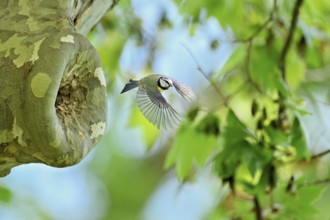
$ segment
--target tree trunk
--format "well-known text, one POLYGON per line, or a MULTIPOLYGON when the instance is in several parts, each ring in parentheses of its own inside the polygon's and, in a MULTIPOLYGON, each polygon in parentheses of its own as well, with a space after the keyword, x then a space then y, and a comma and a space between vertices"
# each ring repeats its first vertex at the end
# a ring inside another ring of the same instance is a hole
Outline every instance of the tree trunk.
POLYGON ((59 167, 71 166, 82 160, 99 140, 105 130, 107 109, 105 80, 98 55, 95 50, 82 34, 86 34, 115 2, 104 0, 0 0, 0 177, 8 174, 12 167, 22 164, 37 162, 59 167))

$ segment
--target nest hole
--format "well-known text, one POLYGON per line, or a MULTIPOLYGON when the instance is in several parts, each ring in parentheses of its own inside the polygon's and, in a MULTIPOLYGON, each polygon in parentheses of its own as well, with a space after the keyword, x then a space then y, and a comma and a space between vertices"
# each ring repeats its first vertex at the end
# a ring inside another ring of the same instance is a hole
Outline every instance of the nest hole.
POLYGON ((81 107, 82 103, 86 101, 87 88, 85 88, 82 84, 83 79, 79 77, 74 75, 68 79, 66 79, 62 80, 56 99, 55 104, 56 113, 63 123, 67 119, 80 116, 82 112, 82 108, 81 107))

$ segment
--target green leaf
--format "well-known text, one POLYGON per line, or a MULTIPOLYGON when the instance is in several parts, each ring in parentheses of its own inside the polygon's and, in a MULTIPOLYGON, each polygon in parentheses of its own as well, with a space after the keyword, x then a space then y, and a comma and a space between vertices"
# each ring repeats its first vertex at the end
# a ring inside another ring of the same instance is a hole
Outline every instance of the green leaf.
POLYGON ((196 162, 199 166, 203 166, 208 158, 212 152, 217 146, 217 130, 214 125, 218 124, 218 119, 214 116, 207 116, 195 127, 189 123, 182 127, 177 134, 176 138, 173 145, 168 154, 165 161, 165 168, 167 169, 174 165, 175 165, 176 172, 179 180, 181 181, 187 177, 193 169, 196 162))
POLYGON ((292 129, 292 139, 291 144, 296 150, 296 160, 307 159, 309 159, 311 155, 307 145, 306 139, 302 127, 298 118, 295 118, 292 129))
POLYGON ((324 186, 316 185, 312 186, 298 188, 296 194, 292 194, 285 191, 285 186, 279 187, 276 193, 275 202, 280 204, 281 208, 278 214, 279 214, 277 219, 296 219, 307 220, 312 219, 312 217, 316 215, 318 211, 314 204, 317 199, 319 199, 325 188, 324 186))
POLYGON ((269 126, 266 126, 264 130, 270 139, 270 143, 275 146, 275 145, 288 146, 289 144, 289 136, 281 131, 280 129, 273 128, 269 126))
POLYGON ((4 203, 9 203, 12 199, 12 193, 8 188, 1 186, 0 187, 0 201, 4 203))
MULTIPOLYGON (((246 54, 246 49, 243 45, 239 45, 234 51, 233 53, 225 64, 223 68, 221 69, 221 73, 223 73, 225 74, 232 71, 237 68, 241 67, 244 62, 246 54)), ((215 77, 218 77, 216 74, 215 77)))
POLYGON ((245 190, 249 190, 248 184, 252 187, 254 192, 264 190, 264 185, 268 184, 268 181, 263 185, 258 184, 260 180, 260 174, 264 173, 272 159, 272 150, 253 142, 254 138, 253 134, 249 132, 245 125, 238 119, 233 111, 229 111, 227 117, 227 125, 224 130, 222 137, 223 137, 223 150, 221 151, 216 159, 215 167, 220 177, 225 178, 235 175, 235 176, 241 183, 245 183, 245 190))
POLYGON ((286 69, 287 67, 286 74, 286 80, 292 89, 295 90, 299 87, 300 83, 302 82, 304 78, 305 68, 305 64, 304 62, 293 49, 292 52, 288 53, 287 59, 286 62, 286 69))
POLYGON ((219 154, 215 160, 216 162, 215 167, 220 177, 226 178, 234 175, 236 169, 239 163, 243 161, 242 159, 250 145, 245 139, 249 134, 244 124, 242 124, 233 111, 230 110, 227 115, 227 124, 222 135, 223 141, 223 150, 219 154))
POLYGON ((252 80, 257 83, 264 91, 271 91, 275 89, 279 89, 279 85, 281 85, 279 71, 277 67, 277 58, 274 51, 264 46, 255 46, 252 50, 250 66, 252 80))
POLYGON ((314 44, 308 47, 306 53, 306 63, 309 68, 315 68, 313 69, 320 68, 323 66, 322 58, 322 54, 321 56, 320 52, 317 47, 317 46, 315 42, 314 44))
POLYGON ((188 121, 193 122, 196 118, 197 117, 200 110, 200 107, 199 106, 195 106, 191 108, 188 112, 186 116, 188 120, 188 121))
POLYGON ((227 125, 223 134, 225 142, 225 145, 230 146, 236 143, 236 142, 240 142, 246 138, 249 134, 247 129, 245 125, 238 119, 235 113, 231 110, 228 112, 227 119, 227 125))
POLYGON ((224 148, 215 159, 215 168, 219 176, 223 178, 227 178, 231 176, 235 175, 236 170, 240 163, 241 163, 242 155, 244 155, 244 147, 245 149, 247 143, 241 139, 239 143, 238 141, 240 140, 236 141, 231 145, 225 145, 225 142, 224 144, 224 148))
POLYGON ((244 155, 245 160, 244 161, 244 162, 247 166, 252 177, 254 177, 256 174, 258 170, 263 170, 265 167, 267 163, 268 165, 272 158, 272 151, 268 148, 263 147, 259 145, 253 145, 251 144, 244 155))
POLYGON ((208 114, 200 121, 196 127, 196 130, 205 134, 210 135, 218 136, 220 133, 219 122, 218 118, 214 115, 212 114, 208 114))
POLYGON ((269 163, 264 165, 263 169, 261 169, 261 176, 254 190, 254 193, 257 194, 262 194, 268 189, 273 189, 275 186, 277 182, 277 176, 276 169, 273 164, 269 163))

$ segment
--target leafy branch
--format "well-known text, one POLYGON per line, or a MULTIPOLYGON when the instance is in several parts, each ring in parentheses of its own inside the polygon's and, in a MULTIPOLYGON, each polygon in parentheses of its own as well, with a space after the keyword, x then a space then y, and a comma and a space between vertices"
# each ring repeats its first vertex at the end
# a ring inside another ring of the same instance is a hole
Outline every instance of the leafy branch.
MULTIPOLYGON (((294 35, 297 30, 297 24, 303 0, 295 0, 291 13, 288 18, 289 24, 284 27, 278 15, 278 0, 273 0, 273 5, 268 16, 252 34, 244 39, 236 39, 233 43, 239 43, 243 52, 229 63, 226 70, 221 73, 224 77, 217 81, 205 72, 188 46, 183 45, 194 61, 198 70, 208 81, 224 100, 221 104, 229 110, 225 116, 227 121, 222 124, 225 128, 221 130, 221 137, 223 141, 221 148, 217 149, 217 153, 211 160, 214 164, 215 170, 224 183, 242 186, 236 188, 249 195, 249 201, 254 206, 253 210, 255 219, 264 219, 267 209, 275 215, 278 210, 276 205, 280 203, 283 207, 286 203, 275 197, 276 193, 285 193, 284 197, 289 197, 292 201, 296 199, 289 194, 298 188, 293 176, 289 181, 285 192, 283 185, 277 178, 279 167, 292 162, 297 163, 307 158, 316 159, 330 153, 330 149, 310 157, 310 153, 300 121, 296 115, 296 109, 292 107, 290 96, 291 92, 287 87, 287 70, 289 74, 288 83, 291 83, 291 75, 290 68, 293 63, 290 49, 295 44, 294 35), (236 116, 240 109, 233 111, 230 100, 239 93, 248 92, 249 88, 258 93, 259 100, 253 97, 247 101, 252 101, 251 108, 252 117, 248 118, 246 125, 241 118, 236 116), (241 78, 238 84, 231 88, 230 93, 225 93, 220 83, 231 82, 229 79, 237 69, 241 78), (286 34, 277 39, 275 44, 270 44, 273 36, 278 33, 275 28, 283 28, 286 34), (247 169, 252 180, 242 178, 240 168, 247 169), (269 208, 264 204, 265 198, 270 198, 269 208), (264 46, 257 43, 265 40, 264 46), (267 39, 261 39, 266 33, 267 39), (262 102, 265 97, 267 99, 265 103, 262 102), (264 196, 259 192, 265 192, 264 196)), ((330 183, 330 178, 303 184, 303 186, 325 184, 330 183)), ((234 196, 239 199, 239 194, 232 189, 236 187, 230 187, 234 196)), ((304 190, 300 189, 298 193, 305 194, 304 190)))

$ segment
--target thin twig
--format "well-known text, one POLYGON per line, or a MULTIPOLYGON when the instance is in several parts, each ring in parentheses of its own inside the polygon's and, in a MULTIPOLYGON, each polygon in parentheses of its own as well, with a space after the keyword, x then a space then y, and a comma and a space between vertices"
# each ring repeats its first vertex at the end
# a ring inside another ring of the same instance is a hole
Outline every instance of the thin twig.
POLYGON ((328 149, 324 151, 317 154, 312 155, 310 158, 311 159, 305 158, 301 160, 303 162, 311 160, 315 160, 320 159, 320 158, 329 154, 330 154, 330 149, 328 149))
POLYGON ((301 187, 305 187, 319 185, 329 184, 330 182, 330 178, 327 178, 322 180, 318 180, 311 182, 303 183, 298 186, 299 188, 301 187))
POLYGON ((254 195, 253 201, 254 205, 255 217, 256 220, 261 220, 263 219, 262 215, 262 211, 259 200, 256 195, 255 197, 254 195))
POLYGON ((252 38, 248 43, 247 52, 245 60, 245 68, 246 78, 250 80, 251 79, 250 72, 250 61, 252 52, 253 40, 252 38))
POLYGON ((311 159, 319 159, 319 158, 324 156, 330 153, 330 149, 326 150, 322 152, 311 156, 311 159))
POLYGON ((252 53, 253 39, 251 39, 248 43, 247 52, 245 60, 245 70, 247 82, 248 83, 252 84, 253 87, 260 93, 262 93, 260 88, 259 85, 252 80, 250 70, 250 61, 252 53))
POLYGON ((280 55, 279 60, 279 69, 280 69, 283 80, 285 80, 286 76, 286 69, 285 60, 291 44, 296 27, 298 19, 299 13, 300 8, 303 2, 303 0, 297 0, 293 9, 291 22, 290 24, 289 33, 286 40, 280 55))
MULTIPOLYGON (((222 93, 216 84, 217 83, 215 83, 211 80, 210 80, 208 76, 203 70, 198 62, 196 58, 188 46, 183 43, 182 44, 182 45, 188 52, 194 61, 197 67, 197 70, 208 80, 211 85, 218 93, 224 100, 226 100, 226 98, 222 93)), ((225 102, 224 105, 227 106, 227 103, 225 102)))

